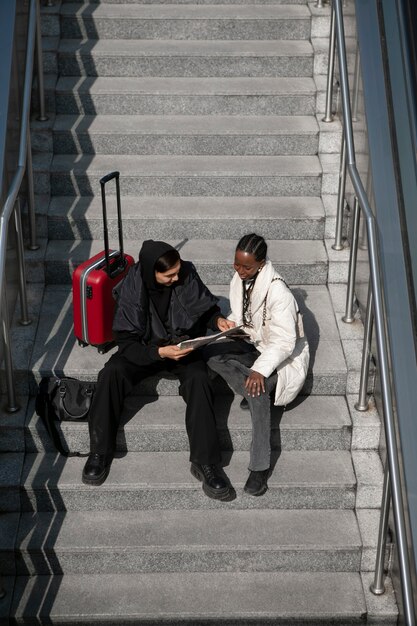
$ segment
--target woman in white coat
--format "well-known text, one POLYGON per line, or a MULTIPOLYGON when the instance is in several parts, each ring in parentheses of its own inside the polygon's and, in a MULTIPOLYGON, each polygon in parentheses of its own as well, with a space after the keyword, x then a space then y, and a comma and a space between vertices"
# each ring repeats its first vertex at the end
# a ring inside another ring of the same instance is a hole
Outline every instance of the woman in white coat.
POLYGON ((303 386, 307 373, 309 358, 309 349, 303 330, 301 317, 297 303, 291 291, 267 258, 267 244, 262 237, 252 233, 241 238, 236 248, 234 262, 235 273, 230 283, 230 299, 231 313, 226 320, 222 320, 222 331, 242 324, 250 337, 250 341, 240 340, 225 341, 209 350, 208 366, 223 377, 235 393, 242 395, 247 399, 252 418, 252 440, 250 452, 249 476, 243 490, 250 495, 259 496, 266 492, 270 468, 271 448, 270 444, 271 418, 270 394, 274 391, 274 404, 284 405, 293 400, 303 386))

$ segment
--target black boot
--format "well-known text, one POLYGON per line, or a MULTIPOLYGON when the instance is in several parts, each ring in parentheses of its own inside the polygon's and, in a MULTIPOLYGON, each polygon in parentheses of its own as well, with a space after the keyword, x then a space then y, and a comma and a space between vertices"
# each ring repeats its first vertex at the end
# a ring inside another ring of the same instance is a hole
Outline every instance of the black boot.
POLYGON ((260 496, 264 494, 268 489, 267 482, 269 475, 270 469, 268 468, 267 470, 259 471, 251 471, 244 487, 244 491, 250 495, 255 496, 260 496))
POLYGON ((204 493, 209 497, 214 499, 225 500, 229 498, 231 493, 231 487, 220 474, 215 465, 203 465, 192 463, 191 466, 191 471, 192 475, 203 483, 202 486, 204 493))
POLYGON ((104 483, 109 473, 111 462, 111 457, 108 455, 102 455, 95 453, 91 453, 88 458, 83 470, 82 477, 83 484, 98 486, 104 483))

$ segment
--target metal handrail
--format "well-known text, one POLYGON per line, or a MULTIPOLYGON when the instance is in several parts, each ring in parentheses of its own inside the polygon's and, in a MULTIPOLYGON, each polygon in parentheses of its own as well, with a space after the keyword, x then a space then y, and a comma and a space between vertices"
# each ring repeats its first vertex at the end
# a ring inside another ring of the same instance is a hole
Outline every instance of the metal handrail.
MULTIPOLYGON (((23 243, 23 237, 20 225, 20 206, 16 204, 24 175, 28 173, 29 182, 28 187, 33 189, 33 177, 30 148, 30 129, 29 122, 36 36, 40 34, 40 17, 39 0, 31 0, 29 9, 27 33, 27 41, 21 119, 18 162, 17 168, 7 194, 0 216, 0 307, 5 355, 6 380, 8 401, 6 409, 10 412, 18 411, 14 388, 14 377, 7 312, 5 270, 6 272, 6 258, 9 224, 11 217, 15 213, 19 277, 19 284, 22 312, 22 320, 24 324, 30 323, 27 312, 26 281, 24 272, 23 243)), ((41 106, 41 115, 44 115, 44 109, 42 105, 44 101, 43 86, 42 71, 42 63, 38 63, 38 71, 39 95, 41 106)), ((37 247, 34 238, 34 228, 35 222, 33 201, 29 207, 29 221, 31 225, 31 248, 37 247)), ((41 58, 38 45, 38 59, 41 58)))
MULTIPOLYGON (((370 272, 370 286, 372 290, 374 319, 380 371, 383 412, 387 453, 387 480, 390 488, 385 488, 380 529, 384 527, 386 518, 387 500, 391 491, 394 520, 398 547, 399 565, 404 605, 404 617, 408 626, 415 626, 415 618, 410 569, 407 552, 404 507, 400 482, 400 471, 398 454, 396 443, 393 409, 393 399, 391 391, 389 372, 389 357, 387 340, 385 333, 382 288, 380 284, 380 268, 375 217, 372 211, 356 165, 350 99, 342 7, 342 0, 333 0, 332 9, 335 13, 337 47, 338 51, 344 132, 347 156, 347 167, 352 184, 366 223, 370 272)), ((377 559, 380 564, 382 557, 379 553, 377 559)), ((384 541, 383 546, 379 546, 380 552, 385 545, 384 541)))

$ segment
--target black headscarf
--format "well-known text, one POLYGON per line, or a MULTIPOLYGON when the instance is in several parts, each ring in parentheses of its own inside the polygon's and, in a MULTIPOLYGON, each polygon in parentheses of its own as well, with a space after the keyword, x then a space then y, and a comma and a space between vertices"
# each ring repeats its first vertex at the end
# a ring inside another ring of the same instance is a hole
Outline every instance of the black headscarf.
POLYGON ((158 259, 167 252, 175 249, 170 245, 161 241, 145 240, 139 253, 139 260, 143 282, 148 292, 151 301, 157 314, 164 326, 166 326, 168 315, 168 310, 170 302, 172 290, 172 286, 167 286, 157 283, 155 276, 155 265, 158 259))

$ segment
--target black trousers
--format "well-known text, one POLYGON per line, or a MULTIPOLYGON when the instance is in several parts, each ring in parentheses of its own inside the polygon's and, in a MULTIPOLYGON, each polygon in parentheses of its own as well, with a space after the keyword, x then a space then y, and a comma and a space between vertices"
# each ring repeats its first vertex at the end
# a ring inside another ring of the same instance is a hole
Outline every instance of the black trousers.
POLYGON ((168 371, 178 377, 180 384, 180 393, 186 404, 185 422, 190 448, 190 461, 202 464, 215 464, 221 462, 221 456, 214 411, 214 394, 206 365, 196 351, 179 361, 167 359, 149 366, 138 366, 117 353, 112 356, 98 375, 98 383, 89 416, 90 448, 91 453, 111 455, 115 450, 116 440, 124 399, 141 380, 164 371, 168 371))

